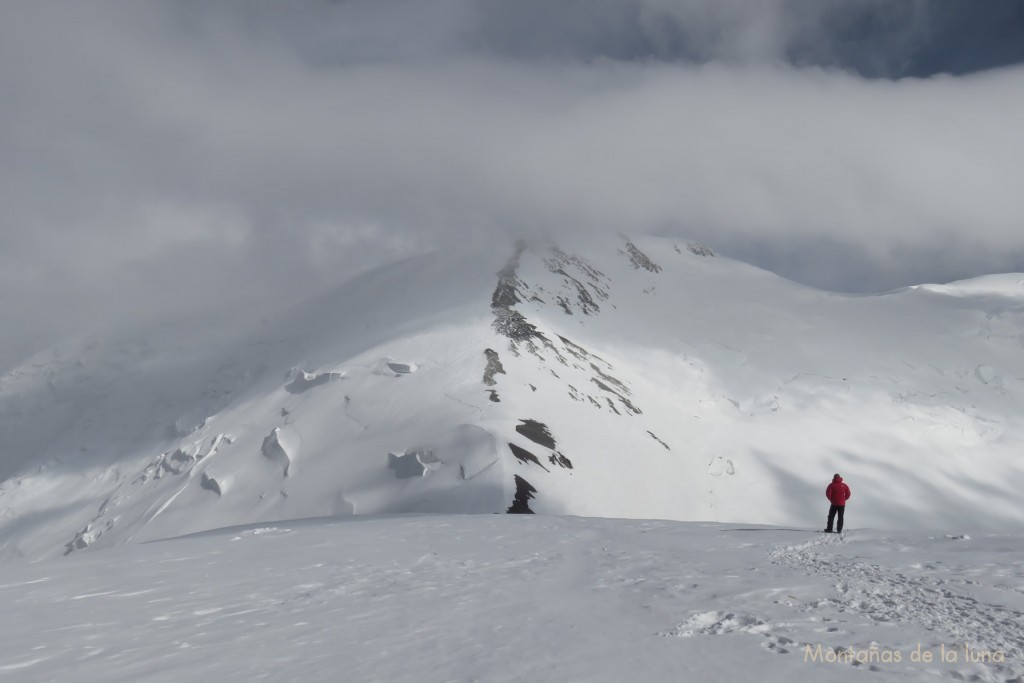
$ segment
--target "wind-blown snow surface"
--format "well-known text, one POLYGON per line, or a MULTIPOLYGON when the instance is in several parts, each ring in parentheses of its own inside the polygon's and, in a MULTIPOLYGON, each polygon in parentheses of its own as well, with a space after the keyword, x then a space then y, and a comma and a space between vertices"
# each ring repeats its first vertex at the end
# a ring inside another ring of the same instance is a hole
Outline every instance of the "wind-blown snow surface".
POLYGON ((432 515, 290 522, 225 530, 182 539, 129 546, 35 563, 8 563, 0 568, 0 678, 21 681, 445 681, 878 681, 937 680, 1019 681, 1024 669, 1024 578, 1021 536, 972 536, 856 530, 841 537, 807 530, 739 525, 530 516, 432 515), (932 661, 913 661, 917 650, 931 653, 932 661))
POLYGON ((236 338, 196 346, 187 328, 138 333, 112 344, 80 339, 42 352, 0 378, 0 538, 4 553, 35 559, 237 524, 314 516, 408 512, 512 512, 822 525, 825 508, 823 488, 838 470, 854 490, 846 524, 853 527, 1018 530, 1022 522, 1024 364, 1024 275, 991 276, 978 281, 912 288, 877 296, 845 296, 808 289, 693 245, 663 239, 623 237, 581 245, 537 246, 487 254, 429 254, 363 275, 302 308, 236 338))

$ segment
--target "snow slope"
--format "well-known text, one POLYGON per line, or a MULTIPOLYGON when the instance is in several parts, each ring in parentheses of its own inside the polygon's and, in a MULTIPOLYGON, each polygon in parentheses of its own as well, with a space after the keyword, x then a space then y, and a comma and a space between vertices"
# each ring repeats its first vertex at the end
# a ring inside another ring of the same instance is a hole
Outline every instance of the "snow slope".
POLYGON ((793 528, 543 516, 414 516, 312 520, 230 529, 175 540, 129 546, 35 563, 8 563, 0 567, 0 680, 35 681, 445 681, 881 681, 934 680, 1019 681, 1024 671, 1024 580, 1021 535, 972 536, 856 530, 842 537, 793 528), (912 660, 917 649, 932 653, 930 662, 912 660), (943 649, 957 653, 957 662, 939 659, 943 649))
POLYGON ((0 541, 4 554, 35 559, 251 522, 334 515, 410 512, 510 512, 820 525, 824 511, 823 488, 838 470, 853 487, 848 526, 1018 530, 1024 518, 1017 494, 1023 489, 1024 297, 1017 274, 871 296, 846 296, 808 289, 698 247, 666 239, 618 237, 578 244, 520 246, 508 251, 429 254, 368 273, 282 317, 213 341, 204 330, 172 325, 110 340, 81 339, 42 352, 0 377, 0 439, 4 480, 0 487, 0 541))

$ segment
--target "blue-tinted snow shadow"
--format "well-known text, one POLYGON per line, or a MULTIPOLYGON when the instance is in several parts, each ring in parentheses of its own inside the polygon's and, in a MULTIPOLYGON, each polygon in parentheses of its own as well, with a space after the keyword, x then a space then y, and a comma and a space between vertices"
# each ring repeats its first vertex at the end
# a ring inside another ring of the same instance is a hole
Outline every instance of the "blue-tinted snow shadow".
POLYGON ((832 472, 839 471, 851 487, 853 494, 847 510, 846 528, 861 527, 862 511, 871 513, 864 525, 879 529, 909 529, 941 531, 971 531, 995 526, 1018 530, 1019 524, 1012 515, 1018 510, 1019 496, 1015 493, 978 480, 952 479, 952 474, 943 468, 931 469, 928 478, 913 470, 896 456, 889 460, 865 456, 852 451, 838 450, 827 455, 826 462, 833 463, 825 476, 822 466, 815 467, 805 476, 776 465, 770 453, 754 451, 760 463, 770 474, 770 481, 778 490, 781 509, 774 511, 784 520, 805 520, 814 527, 826 523, 828 504, 824 492, 832 472))

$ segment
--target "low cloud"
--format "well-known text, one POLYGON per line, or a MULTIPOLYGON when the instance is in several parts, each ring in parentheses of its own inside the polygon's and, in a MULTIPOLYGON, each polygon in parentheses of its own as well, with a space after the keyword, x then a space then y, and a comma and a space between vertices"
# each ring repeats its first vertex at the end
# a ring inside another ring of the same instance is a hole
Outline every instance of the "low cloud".
POLYGON ((899 55, 911 54, 925 27, 941 34, 933 12, 898 13, 888 3, 845 2, 800 16, 800 3, 769 2, 754 12, 746 3, 586 2, 538 3, 442 0, 421 2, 241 3, 31 3, 10 11, 0 31, 0 203, 0 313, 14 323, 9 349, 90 321, 123 322, 142 316, 286 304, 368 267, 434 246, 523 235, 584 235, 591 231, 655 232, 691 237, 799 280, 837 289, 867 291, 1001 270, 1024 270, 1024 199, 1017 187, 1024 171, 1024 68, 1015 66, 967 75, 894 80, 882 78, 899 55), (875 9, 886 59, 868 68, 838 39, 849 17, 875 9))

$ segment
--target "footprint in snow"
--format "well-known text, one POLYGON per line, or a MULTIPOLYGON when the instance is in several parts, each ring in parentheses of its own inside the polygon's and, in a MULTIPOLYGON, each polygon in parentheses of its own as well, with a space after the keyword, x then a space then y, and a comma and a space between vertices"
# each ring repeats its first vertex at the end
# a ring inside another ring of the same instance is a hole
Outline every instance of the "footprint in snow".
POLYGON ((708 463, 708 471, 711 476, 718 477, 724 475, 735 475, 735 467, 733 461, 730 459, 724 458, 721 456, 717 456, 708 463))

